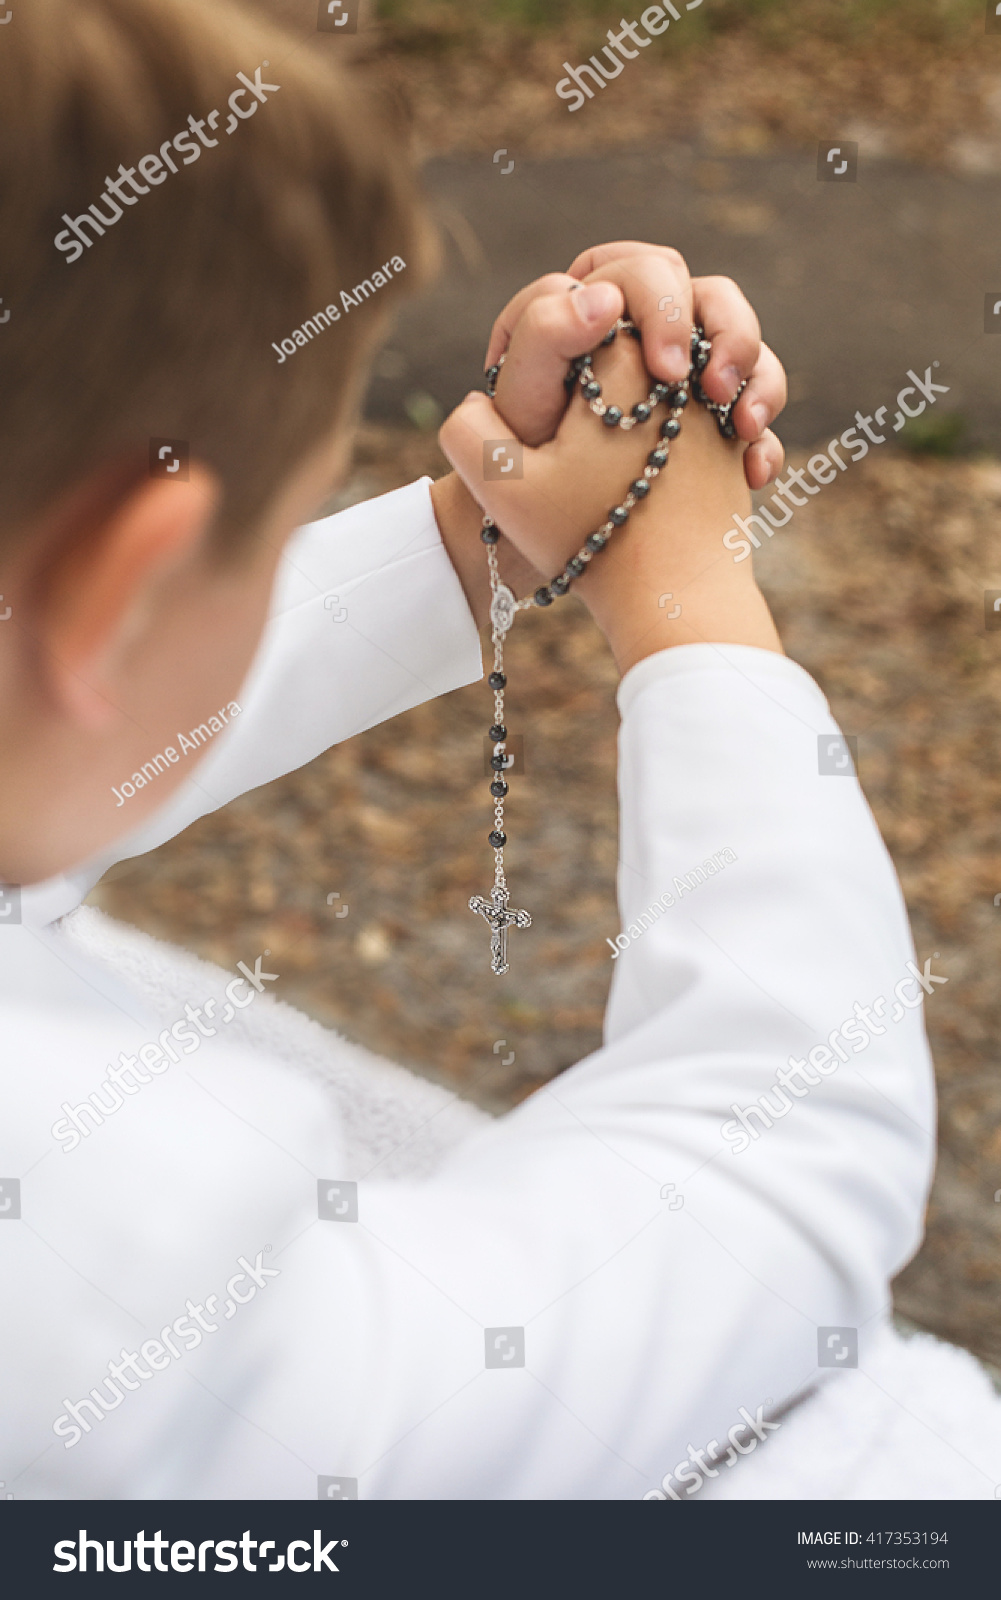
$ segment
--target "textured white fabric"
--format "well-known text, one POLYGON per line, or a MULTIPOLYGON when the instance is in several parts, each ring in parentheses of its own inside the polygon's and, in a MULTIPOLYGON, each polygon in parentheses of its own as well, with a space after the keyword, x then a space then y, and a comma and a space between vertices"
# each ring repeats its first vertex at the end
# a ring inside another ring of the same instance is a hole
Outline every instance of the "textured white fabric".
POLYGON ((906 1338, 882 1326, 866 1347, 858 1369, 840 1374, 794 1411, 746 1457, 695 1492, 698 1499, 870 1500, 1001 1499, 1001 1403, 984 1371, 970 1353, 942 1343, 921 1332, 906 1338))
MULTIPOLYGON (((781 1420, 747 1456, 721 1449, 720 1460, 731 1458, 730 1471, 717 1467, 717 1480, 671 1479, 676 1494, 704 1499, 887 1500, 989 1499, 1001 1496, 1001 1404, 975 1358, 922 1333, 905 1338, 882 1322, 864 1344, 861 1367, 823 1382, 781 1420)), ((487 1115, 424 1079, 382 1060, 270 997, 234 1018, 234 1035, 243 1044, 319 1081, 335 1100, 344 1130, 343 1176, 360 1179, 378 1166, 382 1176, 426 1176, 449 1148, 490 1122, 487 1115)), ((160 1020, 174 1019, 191 995, 221 997, 230 973, 84 907, 64 919, 60 930, 79 951, 126 978, 160 1020)), ((747 1426, 740 1431, 745 1448, 756 1436, 747 1426)))
MULTIPOLYGON (((604 1047, 501 1119, 486 1119, 271 1002, 265 953, 248 950, 244 966, 265 993, 83 913, 52 929, 45 918, 69 911, 98 865, 27 895, 25 924, 3 929, 0 1174, 21 1178, 21 1219, 1 1218, 0 1474, 17 1496, 311 1498, 324 1474, 368 1497, 642 1497, 689 1448, 723 1436, 743 1409, 782 1411, 827 1376, 845 1394, 882 1347, 890 1278, 917 1247, 932 1163, 934 1102, 906 917, 891 866, 854 778, 818 776, 818 736, 837 736, 824 698, 803 670, 779 656, 740 647, 689 646, 645 660, 622 683, 620 896, 628 946, 617 959, 604 1047), (778 1073, 906 979, 908 1001, 815 1087, 774 1096, 778 1073), (859 1329, 859 1372, 818 1374, 818 1327, 859 1329), (738 1110, 771 1093, 777 1119, 739 1153, 723 1131, 738 1110), (142 1047, 147 1080, 115 1095, 101 1081, 142 1047), (318 1217, 318 1193, 350 1211, 349 1181, 357 1182, 358 1221, 318 1217), (74 1109, 96 1090, 107 1113, 98 1127, 74 1109)), ((245 713, 197 772, 197 783, 119 854, 147 848, 204 810, 309 758, 330 741, 478 674, 476 633, 418 487, 305 532, 301 567, 317 596, 278 613, 247 690, 245 713), (344 597, 343 531, 366 534, 365 625, 351 642, 321 605, 324 589, 344 597)), ((810 1424, 811 1399, 726 1477, 748 1485, 810 1424)), ((940 1452, 940 1439, 902 1377, 909 1451, 940 1452)), ((999 1409, 984 1394, 984 1450, 996 1447, 999 1409)), ((507 987, 532 950, 525 933, 507 987)))
MULTIPOLYGON (((492 1121, 488 1115, 450 1091, 376 1055, 269 995, 244 1011, 237 1011, 227 1029, 227 1038, 321 1085, 337 1115, 343 1137, 340 1175, 357 1181, 377 1169, 382 1177, 422 1177, 433 1170, 445 1150, 492 1121)), ((187 1001, 215 997, 220 1014, 225 1004, 224 991, 233 973, 113 920, 86 905, 62 919, 58 930, 68 946, 127 982, 162 1026, 181 1016, 187 1001)))

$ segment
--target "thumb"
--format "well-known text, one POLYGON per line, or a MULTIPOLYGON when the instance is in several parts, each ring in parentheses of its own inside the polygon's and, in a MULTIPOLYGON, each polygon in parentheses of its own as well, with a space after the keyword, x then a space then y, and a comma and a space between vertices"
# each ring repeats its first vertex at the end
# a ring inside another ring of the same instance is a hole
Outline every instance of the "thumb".
POLYGON ((538 296, 527 306, 512 332, 504 365, 496 386, 498 411, 527 443, 539 445, 554 437, 567 404, 565 385, 568 361, 594 348, 625 309, 624 297, 616 284, 600 281, 573 289, 538 296))

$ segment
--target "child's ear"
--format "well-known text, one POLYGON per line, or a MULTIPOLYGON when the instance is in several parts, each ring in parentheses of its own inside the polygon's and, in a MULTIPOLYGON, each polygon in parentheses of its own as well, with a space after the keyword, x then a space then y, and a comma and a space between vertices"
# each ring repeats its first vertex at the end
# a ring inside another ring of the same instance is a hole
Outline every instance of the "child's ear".
POLYGON ((187 481, 145 480, 127 490, 111 509, 77 529, 69 528, 49 558, 37 592, 34 629, 44 652, 43 668, 49 691, 66 717, 94 731, 108 727, 118 717, 114 682, 130 644, 150 619, 159 584, 188 559, 197 557, 207 546, 219 497, 219 482, 206 468, 192 463, 187 481))

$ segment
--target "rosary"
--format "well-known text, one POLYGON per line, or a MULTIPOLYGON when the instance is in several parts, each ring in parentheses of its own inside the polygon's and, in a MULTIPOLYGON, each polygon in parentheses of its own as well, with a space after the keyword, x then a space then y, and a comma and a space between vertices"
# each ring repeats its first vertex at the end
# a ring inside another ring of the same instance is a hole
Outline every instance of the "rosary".
MULTIPOLYGON (((658 443, 649 454, 642 475, 632 481, 621 503, 610 511, 605 522, 589 536, 559 574, 529 597, 519 600, 500 578, 496 550, 501 531, 489 516, 484 516, 481 535, 486 551, 492 599, 490 609, 494 658, 488 684, 494 695, 494 720, 488 735, 493 744, 491 794, 494 801, 494 826, 487 839, 494 851, 494 883, 489 899, 474 894, 469 901, 469 909, 484 917, 491 931, 491 970, 498 976, 508 971, 507 936, 509 927, 530 928, 532 919, 528 911, 512 909, 504 867, 504 803, 510 787, 504 775, 515 759, 506 750, 504 644, 517 612, 534 607, 546 607, 565 594, 597 553, 604 549, 615 530, 625 524, 634 506, 648 495, 653 481, 668 464, 670 444, 681 432, 681 415, 692 397, 715 415, 720 433, 726 439, 737 437, 731 414, 747 382, 743 382, 733 400, 723 405, 711 401, 702 389, 699 377, 710 359, 712 347, 702 328, 694 327, 691 336, 691 363, 688 378, 675 385, 655 381, 646 399, 635 404, 627 416, 619 406, 606 404, 592 366, 593 352, 573 359, 564 382, 570 399, 578 385, 592 412, 608 427, 629 430, 648 421, 659 404, 666 404, 669 414, 660 426, 658 443)), ((601 343, 611 345, 619 332, 641 339, 641 332, 630 319, 619 318, 601 343)), ((486 372, 486 393, 493 399, 503 357, 486 372)))

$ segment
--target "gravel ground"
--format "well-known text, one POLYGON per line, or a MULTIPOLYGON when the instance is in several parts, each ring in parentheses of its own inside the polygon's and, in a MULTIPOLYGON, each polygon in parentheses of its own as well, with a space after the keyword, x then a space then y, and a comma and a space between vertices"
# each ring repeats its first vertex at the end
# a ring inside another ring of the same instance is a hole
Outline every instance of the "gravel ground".
MULTIPOLYGON (((473 926, 466 899, 490 886, 483 732, 489 697, 481 684, 461 690, 333 749, 304 769, 238 800, 147 857, 117 867, 90 896, 104 910, 226 965, 269 947, 280 994, 327 1024, 499 1111, 596 1046, 612 964, 605 938, 618 931, 614 894, 616 839, 614 669, 585 611, 572 599, 547 613, 522 616, 510 642, 509 725, 525 739, 525 771, 509 808, 509 870, 517 904, 527 900, 535 918, 531 934, 512 934, 512 970, 500 983, 488 971, 486 929, 473 926)), ((1001 757, 996 736, 1001 700, 1001 635, 984 630, 984 590, 1001 588, 1001 464, 895 456, 887 450, 859 465, 796 515, 759 557, 759 569, 790 653, 818 678, 846 732, 858 737, 860 777, 900 872, 921 959, 938 951, 934 969, 949 976, 927 1010, 941 1093, 941 1154, 925 1246, 897 1284, 898 1310, 914 1321, 1001 1364, 998 1306, 1001 1289, 1001 1085, 995 1063, 1001 1016, 994 895, 1001 892, 1001 757)), ((428 436, 364 429, 348 498, 363 498, 442 465, 428 436)))
POLYGON ((598 23, 532 39, 500 28, 472 48, 418 23, 382 37, 377 58, 380 76, 408 103, 422 148, 428 151, 491 150, 504 145, 529 156, 659 146, 672 137, 697 137, 724 155, 756 154, 838 138, 859 140, 864 157, 893 156, 961 170, 998 170, 1001 155, 1001 36, 984 38, 982 15, 963 33, 933 43, 891 25, 867 31, 851 46, 819 36, 791 40, 745 32, 680 49, 669 36, 651 47, 576 113, 555 92, 555 83, 604 44, 605 31, 598 23))
POLYGON ((498 16, 490 7, 439 0, 363 0, 360 32, 341 38, 315 31, 314 0, 248 0, 285 22, 302 45, 356 65, 408 110, 421 153, 492 152, 501 146, 525 157, 659 147, 676 137, 730 156, 759 154, 840 138, 860 141, 862 160, 893 157, 961 171, 1001 171, 1001 32, 985 33, 985 7, 976 0, 948 0, 943 4, 846 4, 844 0, 797 0, 796 5, 749 5, 746 0, 720 0, 684 18, 625 63, 624 70, 575 113, 554 90, 567 71, 601 50, 618 10, 600 17, 572 4, 564 12, 541 5, 533 23, 498 16))

